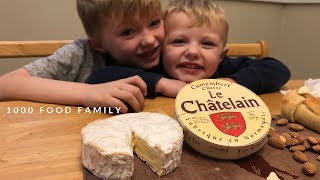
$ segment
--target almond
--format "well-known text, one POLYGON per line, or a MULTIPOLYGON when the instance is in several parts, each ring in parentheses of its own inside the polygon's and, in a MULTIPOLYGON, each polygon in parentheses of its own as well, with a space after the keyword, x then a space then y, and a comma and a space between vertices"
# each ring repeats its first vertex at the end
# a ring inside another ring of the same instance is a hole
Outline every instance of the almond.
POLYGON ((276 121, 276 125, 280 126, 284 126, 288 124, 288 119, 284 118, 282 118, 276 121))
POLYGON ((314 146, 312 146, 313 153, 314 152, 318 154, 320 154, 320 145, 318 144, 314 146))
POLYGON ((291 135, 288 133, 281 133, 280 135, 282 136, 287 140, 291 139, 291 135))
POLYGON ((270 131, 269 129, 268 135, 269 137, 274 136, 279 136, 279 135, 275 130, 270 128, 270 131))
POLYGON ((290 139, 286 141, 286 146, 289 147, 297 145, 299 141, 297 139, 293 138, 290 139))
POLYGON ((282 143, 286 143, 286 140, 283 136, 279 135, 280 140, 284 142, 282 143))
POLYGON ((315 137, 309 136, 309 138, 308 136, 306 140, 309 142, 310 145, 315 145, 319 143, 319 142, 315 137))
POLYGON ((289 133, 292 138, 296 138, 297 137, 301 135, 296 132, 291 132, 289 133))
POLYGON ((270 138, 269 136, 268 143, 269 145, 275 148, 282 149, 287 145, 281 140, 279 136, 271 136, 270 138))
POLYGON ((307 139, 302 135, 298 136, 296 138, 298 141, 299 146, 300 145, 304 143, 303 142, 307 139))
POLYGON ((302 125, 294 123, 290 123, 289 126, 290 130, 295 131, 302 131, 304 128, 302 125))
POLYGON ((295 151, 301 151, 302 152, 306 150, 306 148, 302 145, 298 145, 290 147, 290 151, 294 152, 295 151))
POLYGON ((298 162, 303 163, 307 162, 308 160, 307 156, 302 152, 300 151, 294 151, 293 155, 294 159, 298 162))
POLYGON ((320 154, 318 157, 317 155, 317 160, 319 160, 320 162, 320 154))
POLYGON ((305 140, 303 144, 303 145, 306 149, 310 149, 311 147, 311 145, 305 140))
POLYGON ((303 164, 303 168, 302 169, 305 174, 310 175, 314 175, 317 171, 317 166, 314 164, 310 162, 307 162, 303 164))

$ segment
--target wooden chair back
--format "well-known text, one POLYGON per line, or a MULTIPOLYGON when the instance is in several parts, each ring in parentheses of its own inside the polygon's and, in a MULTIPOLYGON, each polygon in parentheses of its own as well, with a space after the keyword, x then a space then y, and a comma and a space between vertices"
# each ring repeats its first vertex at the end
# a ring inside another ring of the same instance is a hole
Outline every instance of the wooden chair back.
POLYGON ((58 40, 56 41, 0 41, 0 58, 16 58, 37 57, 43 57, 51 55, 51 54, 64 45, 72 42, 72 40, 58 40))
POLYGON ((255 43, 235 44, 227 44, 227 47, 229 47, 228 56, 236 57, 239 56, 248 56, 258 58, 260 58, 268 56, 268 51, 267 42, 264 40, 259 40, 255 43))
MULTIPOLYGON (((54 51, 68 43, 72 42, 72 40, 58 40, 56 41, 0 41, 0 58, 19 58, 24 57, 22 58, 29 57, 43 57, 51 55, 54 51)), ((268 55, 268 49, 267 44, 265 40, 260 40, 256 43, 242 44, 227 44, 228 48, 229 48, 228 55, 233 57, 236 56, 249 56, 259 58, 264 57, 268 55)))

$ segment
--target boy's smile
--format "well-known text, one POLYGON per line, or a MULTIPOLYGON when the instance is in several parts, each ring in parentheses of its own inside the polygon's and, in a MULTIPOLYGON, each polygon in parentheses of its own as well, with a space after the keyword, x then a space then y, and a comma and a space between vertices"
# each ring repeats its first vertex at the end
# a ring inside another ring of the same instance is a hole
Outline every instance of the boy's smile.
POLYGON ((159 58, 160 51, 160 47, 159 45, 149 50, 147 50, 143 52, 138 54, 137 56, 141 58, 142 61, 150 62, 153 61, 158 61, 157 58, 159 58))
POLYGON ((177 69, 179 69, 179 71, 184 72, 187 74, 193 74, 195 75, 201 72, 202 71, 204 71, 204 67, 200 64, 198 63, 186 62, 182 62, 177 65, 177 69))

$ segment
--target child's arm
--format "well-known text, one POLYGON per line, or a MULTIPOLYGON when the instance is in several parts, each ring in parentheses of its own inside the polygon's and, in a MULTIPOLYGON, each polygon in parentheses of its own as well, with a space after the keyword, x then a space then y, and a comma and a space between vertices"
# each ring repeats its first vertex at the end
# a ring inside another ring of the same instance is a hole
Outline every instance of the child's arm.
POLYGON ((216 74, 213 78, 230 78, 242 85, 248 88, 254 92, 259 94, 264 93, 272 92, 276 91, 281 87, 289 80, 290 76, 290 72, 288 68, 281 62, 275 59, 270 57, 266 57, 261 59, 254 59, 247 57, 241 57, 235 58, 225 57, 220 64, 216 74))
POLYGON ((23 68, 17 70, 0 77, 0 101, 15 100, 27 100, 51 103, 75 105, 81 105, 89 107, 121 107, 121 112, 124 113, 128 111, 127 102, 137 113, 143 109, 144 101, 143 95, 146 95, 146 85, 140 77, 133 77, 112 82, 95 85, 91 85, 83 83, 72 82, 53 80, 31 76, 27 70, 23 68))
POLYGON ((108 66, 91 74, 91 76, 89 77, 87 82, 91 84, 96 84, 100 83, 113 81, 119 79, 125 78, 137 75, 141 77, 147 85, 147 96, 150 97, 154 97, 158 94, 162 94, 163 96, 170 97, 176 97, 176 96, 180 89, 186 85, 187 84, 183 82, 178 80, 170 79, 166 78, 159 74, 130 67, 120 66, 108 66))

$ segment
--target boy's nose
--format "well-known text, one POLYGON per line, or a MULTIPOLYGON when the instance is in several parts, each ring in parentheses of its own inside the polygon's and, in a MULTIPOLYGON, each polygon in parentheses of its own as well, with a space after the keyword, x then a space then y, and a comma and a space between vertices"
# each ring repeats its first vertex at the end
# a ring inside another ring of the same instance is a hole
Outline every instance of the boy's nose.
POLYGON ((200 55, 199 52, 199 51, 196 45, 190 45, 186 51, 186 52, 185 54, 188 60, 194 60, 198 59, 200 55))
POLYGON ((142 34, 141 46, 142 45, 144 47, 154 46, 154 45, 156 41, 156 39, 153 33, 149 31, 148 31, 142 34))

